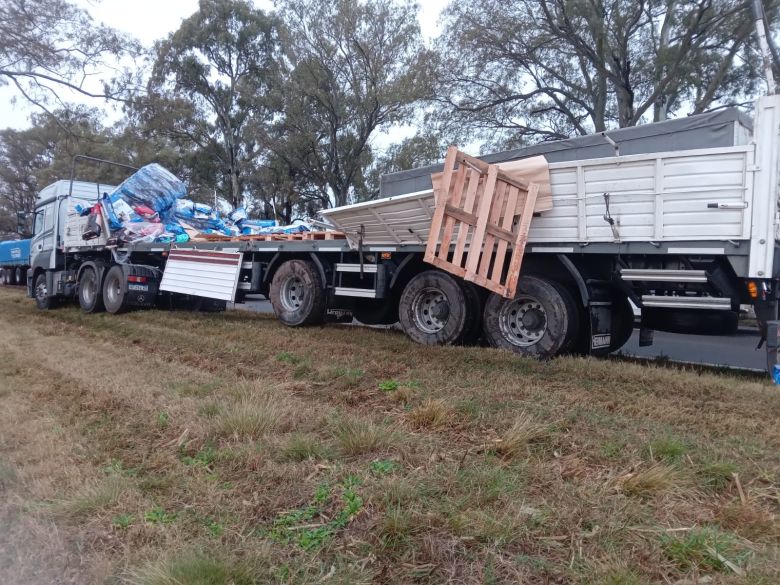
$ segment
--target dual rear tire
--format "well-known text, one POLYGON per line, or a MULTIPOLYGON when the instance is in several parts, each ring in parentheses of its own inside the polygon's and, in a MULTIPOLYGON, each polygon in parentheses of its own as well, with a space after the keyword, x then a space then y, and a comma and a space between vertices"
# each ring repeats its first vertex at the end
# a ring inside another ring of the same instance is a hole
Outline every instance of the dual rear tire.
POLYGON ((81 309, 87 313, 95 313, 105 311, 115 314, 124 311, 127 307, 126 278, 122 266, 114 265, 107 272, 101 281, 96 267, 88 266, 83 269, 80 275, 78 283, 78 298, 81 309))

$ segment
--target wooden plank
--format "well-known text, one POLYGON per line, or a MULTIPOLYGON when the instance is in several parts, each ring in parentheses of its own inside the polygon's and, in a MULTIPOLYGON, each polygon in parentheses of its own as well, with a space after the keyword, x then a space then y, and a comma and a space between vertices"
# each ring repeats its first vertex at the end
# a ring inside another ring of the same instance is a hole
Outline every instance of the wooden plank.
POLYGON ((528 234, 533 213, 539 191, 539 185, 532 182, 526 196, 525 203, 517 230, 517 236, 515 242, 512 256, 507 274, 506 288, 502 296, 509 298, 513 298, 515 294, 520 273, 521 265, 528 239, 528 234))
POLYGON ((439 241, 439 236, 444 219, 446 200, 447 198, 445 193, 449 191, 450 184, 455 166, 458 152, 456 147, 451 146, 448 149, 445 161, 444 170, 441 181, 441 187, 438 191, 434 190, 434 200, 436 204, 430 229, 429 236, 424 257, 424 261, 430 263, 436 256, 436 252, 439 241))
POLYGON ((483 245, 490 214, 492 200, 492 196, 495 190, 497 175, 497 167, 491 165, 488 171, 484 190, 477 214, 478 219, 472 239, 466 264, 467 277, 469 273, 476 274, 478 267, 480 256, 480 251, 483 245))
MULTIPOLYGON (((461 164, 455 177, 455 181, 445 205, 445 215, 446 213, 446 204, 451 205, 456 208, 460 206, 463 190, 467 175, 467 167, 461 164)), ((441 237, 439 252, 438 257, 444 260, 448 258, 455 222, 455 218, 446 215, 444 227, 444 231, 441 237)))
MULTIPOLYGON (((452 261, 452 264, 459 267, 462 263, 465 246, 469 231, 472 227, 476 226, 476 221, 465 221, 461 219, 462 223, 459 228, 457 241, 452 261)), ((472 213, 477 196, 478 189, 481 183, 480 178, 481 174, 478 170, 472 169, 470 174, 469 185, 465 202, 462 212, 471 216, 476 220, 472 213)))
MULTIPOLYGON (((509 184, 502 182, 497 182, 496 187, 496 192, 492 199, 492 206, 490 216, 486 228, 496 227, 505 208, 507 192, 511 187, 509 184)), ((486 235, 478 270, 478 274, 487 278, 489 268, 492 258, 496 237, 491 229, 486 229, 486 235)))
MULTIPOLYGON (((514 212, 517 206, 521 191, 515 185, 509 185, 507 203, 501 227, 505 230, 511 232, 512 225, 515 213, 514 212)), ((513 238, 500 238, 498 244, 492 270, 490 275, 490 279, 497 282, 501 280, 503 267, 509 245, 513 238)))

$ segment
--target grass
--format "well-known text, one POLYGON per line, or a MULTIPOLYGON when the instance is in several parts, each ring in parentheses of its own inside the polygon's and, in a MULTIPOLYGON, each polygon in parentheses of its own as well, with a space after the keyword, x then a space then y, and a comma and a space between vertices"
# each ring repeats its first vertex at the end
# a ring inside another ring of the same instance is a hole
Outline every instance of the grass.
POLYGON ((571 357, 540 363, 484 348, 416 346, 395 332, 346 327, 286 329, 268 317, 240 313, 132 312, 120 315, 86 315, 71 307, 40 313, 18 293, 0 289, 0 343, 5 356, 0 366, 0 530, 4 582, 24 585, 68 579, 73 582, 151 585, 277 583, 550 583, 636 585, 705 581, 743 585, 780 582, 777 492, 780 481, 780 394, 761 378, 571 357))
POLYGON ((293 424, 294 415, 287 405, 277 400, 271 392, 266 392, 259 394, 245 392, 238 399, 226 403, 215 416, 215 430, 219 434, 243 438, 256 439, 279 428, 290 428, 293 424))
POLYGON ((456 419, 456 414, 454 409, 443 399, 428 398, 420 404, 412 408, 406 415, 407 420, 412 427, 418 429, 438 429, 455 423, 456 419))
POLYGON ((262 566, 245 559, 231 558, 225 554, 210 554, 199 551, 183 554, 147 563, 126 575, 125 582, 130 585, 259 585, 267 582, 269 575, 263 570, 262 566))
POLYGON ((750 556, 750 551, 739 544, 737 538, 732 534, 714 528, 706 527, 691 530, 682 535, 663 535, 661 539, 661 545, 666 556, 683 570, 696 569, 705 572, 711 572, 715 571, 724 572, 732 571, 738 573, 742 571, 741 567, 750 556))
POLYGON ((341 418, 331 423, 331 431, 341 454, 347 456, 357 456, 378 451, 387 450, 396 437, 384 427, 365 420, 341 418))
POLYGON ((647 468, 636 471, 619 478, 618 483, 619 489, 624 493, 630 496, 651 496, 680 486, 680 477, 676 469, 668 465, 662 464, 656 464, 647 468))
POLYGON ((526 454, 530 444, 543 438, 549 434, 546 426, 536 423, 530 415, 526 413, 521 413, 514 422, 512 426, 503 433, 501 435, 492 449, 496 455, 504 459, 513 459, 526 454))

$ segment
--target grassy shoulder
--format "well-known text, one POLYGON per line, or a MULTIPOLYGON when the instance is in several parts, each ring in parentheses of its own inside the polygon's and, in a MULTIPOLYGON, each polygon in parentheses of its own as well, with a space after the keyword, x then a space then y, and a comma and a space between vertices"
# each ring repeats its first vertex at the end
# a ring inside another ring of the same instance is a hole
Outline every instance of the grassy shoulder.
POLYGON ((0 521, 0 570, 12 582, 187 584, 419 582, 552 583, 777 583, 780 577, 779 545, 780 393, 762 380, 573 357, 540 363, 485 348, 420 347, 394 332, 335 326, 290 330, 269 317, 234 313, 215 315, 152 311, 118 315, 85 315, 72 307, 41 313, 17 291, 0 290, 0 521))

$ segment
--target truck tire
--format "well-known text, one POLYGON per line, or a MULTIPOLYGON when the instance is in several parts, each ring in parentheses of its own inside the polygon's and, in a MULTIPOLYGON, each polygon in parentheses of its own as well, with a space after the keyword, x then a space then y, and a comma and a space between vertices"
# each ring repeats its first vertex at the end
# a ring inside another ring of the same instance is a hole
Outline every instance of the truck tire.
POLYGON ((482 327, 483 311, 485 296, 486 289, 483 289, 470 282, 458 281, 464 293, 469 310, 467 312, 467 323, 462 342, 465 344, 477 344, 483 335, 482 327))
POLYGON ((21 267, 17 267, 15 270, 15 280, 17 285, 21 285, 24 284, 24 281, 21 267))
POLYGON ((101 312, 105 310, 102 292, 99 279, 96 271, 93 267, 87 266, 81 273, 78 283, 78 298, 79 304, 82 310, 87 313, 92 313, 101 312))
POLYGON ((12 286, 16 284, 15 273, 15 272, 14 268, 8 268, 5 270, 6 278, 5 284, 7 285, 11 285, 12 286))
POLYGON ((399 302, 399 320, 404 331, 413 341, 427 345, 445 345, 465 343, 473 330, 475 320, 473 298, 456 279, 444 272, 436 270, 429 270, 416 275, 408 282, 401 295, 399 302))
POLYGON ((127 296, 125 286, 125 276, 121 266, 115 264, 109 270, 104 279, 103 286, 103 303, 107 312, 114 314, 119 313, 126 310, 126 306, 127 296))
POLYGON ((319 324, 324 323, 326 306, 326 297, 323 283, 319 271, 312 261, 293 259, 285 262, 277 269, 272 280, 270 288, 270 300, 274 311, 278 319, 284 324, 291 327, 319 324))
POLYGON ((568 351, 573 347, 577 340, 579 331, 579 313, 571 295, 565 287, 553 281, 537 276, 522 276, 519 281, 516 296, 512 299, 506 299, 494 293, 490 295, 485 305, 483 320, 484 337, 491 346, 510 350, 521 355, 541 359, 548 359, 568 351))
POLYGON ((6 285, 6 269, 4 268, 0 268, 0 285, 6 285))
POLYGON ((36 305, 39 310, 48 310, 54 308, 55 302, 53 298, 48 296, 48 291, 46 275, 43 271, 35 277, 34 286, 34 292, 36 305))

